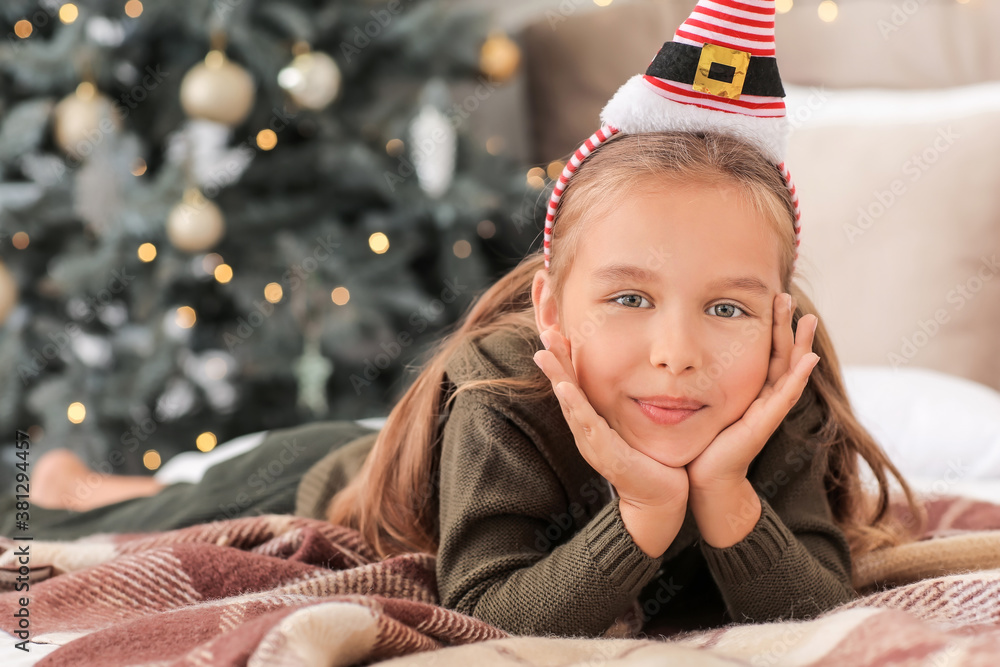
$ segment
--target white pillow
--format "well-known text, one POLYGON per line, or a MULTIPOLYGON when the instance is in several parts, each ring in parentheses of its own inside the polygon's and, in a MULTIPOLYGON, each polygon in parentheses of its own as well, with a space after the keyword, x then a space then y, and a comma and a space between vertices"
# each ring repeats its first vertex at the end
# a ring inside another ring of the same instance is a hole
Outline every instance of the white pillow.
MULTIPOLYGON (((971 380, 929 369, 912 366, 903 367, 843 365, 843 374, 847 393, 859 420, 883 448, 902 474, 918 488, 938 494, 962 493, 966 487, 982 487, 973 480, 994 479, 1000 491, 1000 392, 971 380)), ((874 478, 866 466, 862 465, 863 477, 868 484, 874 484, 874 478)))
POLYGON ((1000 263, 1000 80, 938 89, 835 89, 785 85, 787 113, 791 124, 787 160, 802 203, 802 234, 799 262, 799 278, 822 317, 842 365, 916 366, 964 377, 1000 391, 1000 263))
POLYGON ((892 89, 870 88, 830 89, 820 86, 805 86, 783 83, 787 115, 793 128, 823 126, 864 126, 881 125, 896 126, 928 122, 936 123, 965 116, 1000 110, 1000 81, 988 81, 979 83, 947 88, 915 89, 892 89))

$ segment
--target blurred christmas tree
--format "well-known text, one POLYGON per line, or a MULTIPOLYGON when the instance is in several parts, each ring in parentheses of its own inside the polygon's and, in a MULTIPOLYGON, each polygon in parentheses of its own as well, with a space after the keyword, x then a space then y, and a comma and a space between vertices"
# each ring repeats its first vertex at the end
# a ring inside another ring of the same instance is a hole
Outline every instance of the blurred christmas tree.
POLYGON ((523 167, 467 138, 469 108, 452 100, 452 82, 480 79, 486 91, 513 75, 520 55, 512 39, 489 31, 489 17, 432 1, 286 0, 85 1, 73 4, 4 0, 0 13, 7 35, 0 48, 0 427, 10 448, 16 429, 27 430, 42 450, 70 446, 93 465, 110 460, 116 473, 138 473, 183 450, 204 449, 237 435, 321 419, 353 419, 386 415, 413 376, 407 369, 458 318, 476 294, 519 260, 538 238, 541 224, 530 224, 538 192, 527 185, 523 167))

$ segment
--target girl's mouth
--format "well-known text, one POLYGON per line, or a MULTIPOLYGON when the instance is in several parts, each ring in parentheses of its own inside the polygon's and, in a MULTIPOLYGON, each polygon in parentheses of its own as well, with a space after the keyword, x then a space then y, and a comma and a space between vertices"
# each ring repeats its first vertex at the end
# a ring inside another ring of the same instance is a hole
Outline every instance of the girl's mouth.
POLYGON ((675 425, 684 421, 695 414, 703 410, 705 406, 696 410, 667 409, 654 406, 632 399, 639 408, 642 413, 653 422, 662 425, 675 425))

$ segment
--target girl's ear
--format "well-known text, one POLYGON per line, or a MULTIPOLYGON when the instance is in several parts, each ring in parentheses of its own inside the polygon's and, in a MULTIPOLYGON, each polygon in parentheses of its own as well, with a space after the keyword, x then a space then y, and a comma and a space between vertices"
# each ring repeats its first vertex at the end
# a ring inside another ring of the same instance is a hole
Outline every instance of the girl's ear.
POLYGON ((533 278, 531 296, 534 309, 535 319, 539 333, 554 326, 558 328, 558 310, 556 302, 551 290, 551 277, 547 269, 538 269, 533 278))

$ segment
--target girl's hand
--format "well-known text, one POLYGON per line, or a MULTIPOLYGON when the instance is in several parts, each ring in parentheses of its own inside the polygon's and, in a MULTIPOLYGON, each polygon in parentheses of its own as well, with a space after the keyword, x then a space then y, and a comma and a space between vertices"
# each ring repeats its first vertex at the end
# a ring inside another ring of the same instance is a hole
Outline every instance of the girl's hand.
POLYGON ((722 431, 704 451, 686 466, 692 492, 731 492, 745 480, 749 466, 793 406, 797 403, 819 358, 811 349, 818 320, 815 315, 807 314, 799 319, 793 341, 791 296, 783 293, 777 296, 772 311, 772 348, 767 379, 758 396, 740 419, 722 431))
POLYGON ((542 343, 549 349, 536 351, 533 359, 551 381, 564 416, 574 436, 578 450, 588 463, 614 486, 621 500, 640 510, 664 510, 683 511, 687 507, 688 485, 688 474, 684 467, 677 468, 664 465, 633 448, 620 437, 594 409, 579 385, 572 362, 570 344, 555 326, 541 332, 542 343), (565 396, 560 396, 561 390, 565 390, 565 396))

